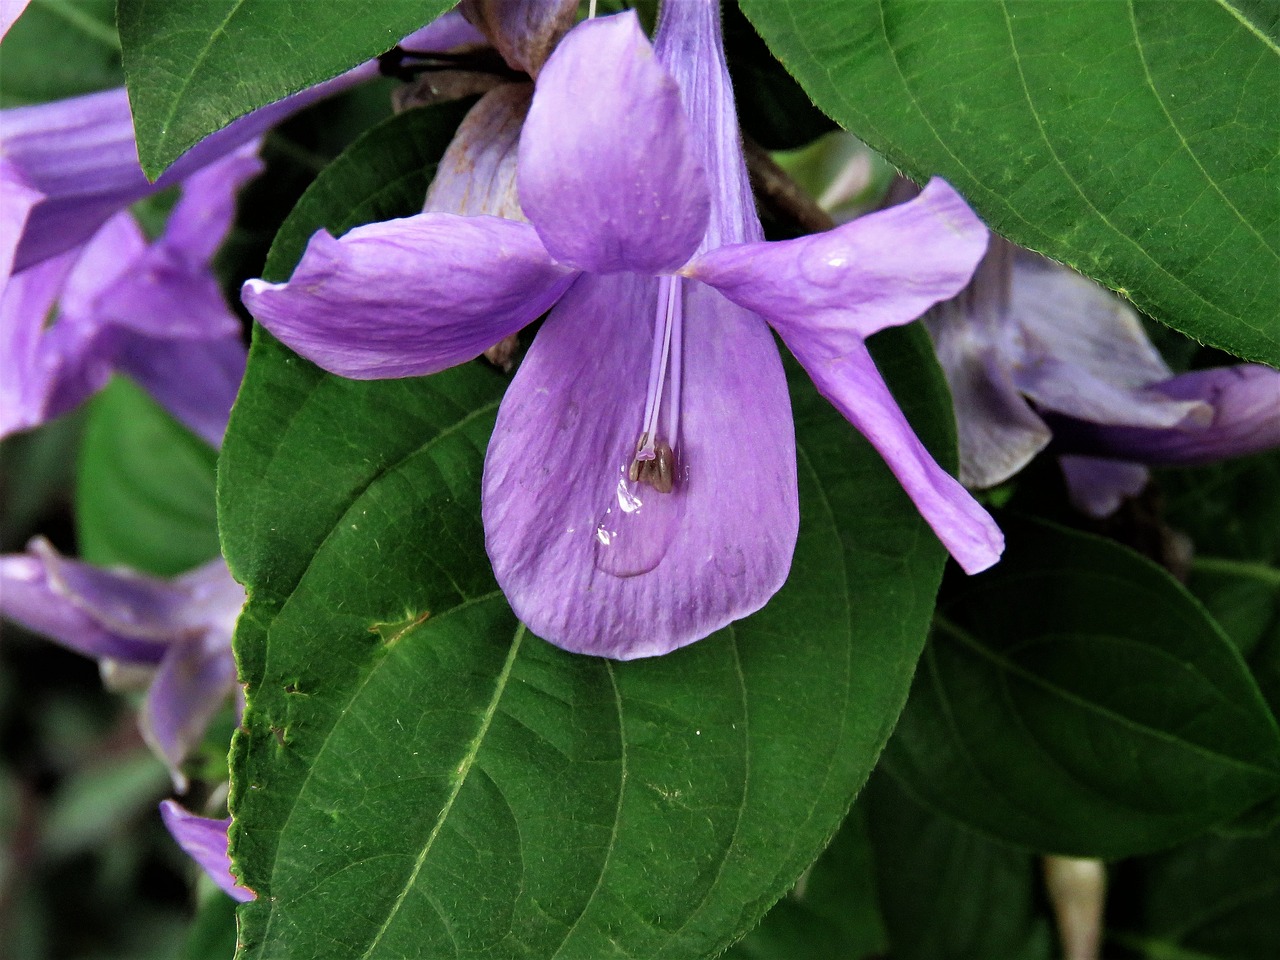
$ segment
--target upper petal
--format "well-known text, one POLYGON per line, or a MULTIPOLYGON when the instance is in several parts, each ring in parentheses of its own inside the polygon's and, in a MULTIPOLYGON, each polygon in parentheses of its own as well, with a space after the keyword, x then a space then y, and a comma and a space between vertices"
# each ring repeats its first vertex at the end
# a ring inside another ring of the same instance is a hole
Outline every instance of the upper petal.
POLYGON ((710 205, 707 179, 692 138, 676 84, 657 61, 633 11, 581 23, 564 38, 541 72, 520 143, 518 182, 521 205, 553 258, 587 271, 655 273, 673 270, 687 262, 707 231, 710 205))
POLYGON ((15 255, 20 236, 32 208, 43 198, 43 194, 34 187, 16 164, 0 156, 0 290, 12 273, 15 255))
POLYGON ((578 0, 464 0, 459 6, 462 15, 479 28, 511 67, 535 77, 561 37, 573 26, 578 8, 578 0))
POLYGON ((784 339, 815 382, 816 386, 875 447, 941 541, 965 571, 974 574, 998 562, 1005 540, 993 520, 962 486, 941 468, 919 440, 889 390, 864 343, 843 352, 830 352, 823 343, 804 338, 793 340, 784 333, 784 339))
POLYGON ((933 179, 916 199, 857 219, 825 233, 780 242, 739 244, 713 249, 698 257, 684 272, 714 286, 731 299, 766 318, 783 336, 821 340, 828 351, 851 349, 876 330, 910 322, 934 304, 957 294, 967 284, 987 245, 987 230, 959 196, 945 181, 933 179))
POLYGON ((674 489, 666 494, 626 479, 644 413, 658 282, 634 276, 586 277, 557 305, 537 337, 505 396, 485 462, 483 511, 487 548, 498 580, 518 616, 537 634, 568 650, 624 659, 662 654, 696 640, 761 607, 786 579, 798 531, 795 445, 789 401, 778 352, 765 324, 699 284, 685 284, 684 373, 676 447, 677 473, 674 489))
POLYGON ((322 230, 312 238, 290 281, 278 285, 252 279, 243 286, 243 302, 258 321, 292 349, 331 372, 354 379, 376 379, 430 374, 473 358, 544 313, 572 282, 576 272, 552 261, 530 225, 491 217, 466 217, 431 213, 358 227, 337 240, 322 230))
POLYGON ((518 147, 532 92, 532 85, 505 83, 485 94, 469 111, 439 163, 424 205, 424 212, 443 212, 466 216, 491 215, 513 220, 523 220, 516 187, 518 147))

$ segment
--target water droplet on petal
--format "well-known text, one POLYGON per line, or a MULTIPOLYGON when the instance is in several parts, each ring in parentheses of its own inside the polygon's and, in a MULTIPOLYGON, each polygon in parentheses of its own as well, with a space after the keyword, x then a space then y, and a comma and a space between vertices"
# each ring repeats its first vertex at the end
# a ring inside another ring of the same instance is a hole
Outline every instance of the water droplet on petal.
POLYGON ((685 497, 680 490, 669 493, 661 493, 645 483, 633 481, 628 477, 627 467, 622 467, 608 505, 602 511, 594 532, 595 564, 602 571, 620 577, 636 576, 654 569, 666 554, 684 511, 685 497))

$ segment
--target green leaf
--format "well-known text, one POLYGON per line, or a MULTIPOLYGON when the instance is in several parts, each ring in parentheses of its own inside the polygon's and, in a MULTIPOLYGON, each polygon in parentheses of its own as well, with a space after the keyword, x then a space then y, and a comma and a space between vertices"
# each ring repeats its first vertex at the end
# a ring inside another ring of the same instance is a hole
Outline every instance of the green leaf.
POLYGON ((994 842, 920 806, 890 778, 877 773, 864 794, 875 859, 875 877, 894 960, 966 960, 989 957, 1004 960, 1045 960, 1054 955, 1053 931, 1038 898, 1038 869, 1033 855, 994 842))
POLYGON ((393 47, 400 39, 452 6, 451 0, 352 0, 337 10, 275 0, 211 0, 176 4, 159 0, 119 0, 117 16, 141 162, 146 175, 155 178, 190 146, 244 114, 334 76, 393 47))
POLYGON ((742 7, 771 48, 821 108, 918 180, 937 173, 950 181, 997 232, 1096 277, 1133 300, 1142 310, 1193 337, 1243 356, 1280 365, 1280 286, 1268 280, 1280 274, 1280 161, 1275 90, 1280 89, 1280 56, 1274 37, 1274 6, 1217 0, 999 0, 983 3, 930 0, 854 3, 843 0, 742 0, 742 7))
POLYGON ((1141 859, 1128 867, 1141 892, 1139 913, 1113 938, 1120 944, 1140 947, 1151 960, 1194 956, 1210 960, 1273 960, 1280 939, 1280 828, 1260 839, 1226 839, 1210 836, 1165 854, 1141 859))
MULTIPOLYGON (((220 466, 220 519, 227 559, 252 596, 234 642, 248 693, 244 727, 233 742, 232 856, 258 899, 241 910, 242 957, 677 958, 712 955, 749 930, 827 843, 873 764, 902 706, 932 607, 942 551, 879 459, 810 387, 795 391, 803 524, 790 582, 762 612, 673 655, 628 664, 568 654, 526 633, 497 589, 484 551, 479 498, 483 453, 506 379, 481 364, 468 364, 429 378, 357 383, 324 374, 258 330, 220 466)), ((397 116, 333 164, 301 200, 271 257, 270 276, 286 274, 302 240, 321 224, 340 232, 363 217, 410 213, 421 204, 423 159, 446 140, 425 110, 416 121, 397 116), (404 124, 419 122, 418 149, 401 154, 404 124)), ((944 448, 952 441, 944 390, 924 336, 914 328, 877 339, 880 360, 927 440, 944 448)))
POLYGON ((1165 847, 1203 831, 1280 792, 1280 733, 1237 649, 1182 587, 1159 568, 1112 542, 1040 523, 1005 516, 1002 523, 1010 542, 1005 557, 994 570, 965 582, 943 602, 908 705, 885 757, 888 770, 927 804, 997 838, 1047 852, 1112 857, 1165 847))
POLYGON ((122 85, 121 49, 114 23, 115 0, 33 0, 0 43, 0 106, 5 108, 69 97, 122 85))
POLYGON ((829 846, 800 880, 796 887, 770 910, 758 928, 724 954, 726 960, 856 960, 888 952, 888 941, 877 900, 872 853, 863 801, 854 806, 829 846))
MULTIPOLYGON (((1202 468, 1164 471, 1160 477, 1170 525, 1189 536, 1194 548, 1189 585, 1247 657, 1268 643, 1280 649, 1280 453, 1272 452, 1202 468)), ((1273 707, 1280 706, 1280 700, 1272 700, 1273 707)))
POLYGON ((100 565, 122 564, 161 575, 178 574, 216 556, 219 551, 215 513, 215 450, 176 421, 134 382, 118 376, 92 402, 79 458, 75 515, 82 558, 100 565))

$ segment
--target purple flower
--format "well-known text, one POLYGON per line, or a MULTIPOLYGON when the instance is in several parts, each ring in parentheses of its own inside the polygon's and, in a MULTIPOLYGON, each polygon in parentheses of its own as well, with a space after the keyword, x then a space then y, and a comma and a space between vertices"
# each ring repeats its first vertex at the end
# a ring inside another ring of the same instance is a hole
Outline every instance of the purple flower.
POLYGON ((989 487, 1010 478, 1053 439, 1074 504, 1086 513, 1103 517, 1143 489, 1148 479, 1147 465, 1194 465, 1280 446, 1280 370, 1247 364, 1174 375, 1145 334, 1136 314, 1113 294, 1071 270, 996 238, 965 293, 931 311, 925 319, 954 396, 959 430, 962 481, 970 487, 989 487))
POLYGON ((180 420, 214 446, 219 445, 246 360, 239 321, 225 302, 209 263, 233 222, 236 190, 262 168, 253 143, 188 177, 162 237, 149 245, 132 215, 125 210, 109 219, 87 243, 14 274, 0 296, 0 367, 5 374, 0 390, 0 435, 36 426, 71 409, 102 387, 117 369, 135 378, 180 420), (56 322, 46 323, 57 303, 56 322))
POLYGON ((785 377, 767 321, 779 332, 822 390, 875 445, 954 556, 972 572, 996 561, 1003 541, 992 521, 919 444, 873 364, 863 339, 881 328, 908 322, 964 285, 985 248, 986 231, 951 188, 935 180, 918 200, 821 235, 783 243, 763 244, 744 167, 714 0, 668 0, 654 53, 632 13, 582 23, 566 36, 543 68, 519 143, 518 197, 529 222, 431 213, 357 228, 339 240, 316 233, 289 284, 246 283, 244 301, 263 325, 300 353, 340 376, 370 379, 428 374, 470 359, 554 306, 503 400, 486 460, 482 515, 495 575, 516 612, 536 633, 567 649, 624 659, 660 654, 685 645, 762 606, 787 576, 798 528, 796 453, 785 377))
POLYGON ((218 820, 192 814, 174 800, 164 800, 160 805, 162 820, 176 842, 222 890, 239 902, 254 900, 257 894, 239 885, 231 869, 231 863, 228 851, 228 831, 231 822, 230 818, 218 820))
POLYGON ((177 790, 187 788, 180 764, 199 743, 208 724, 236 687, 231 642, 235 622, 246 596, 231 576, 220 558, 169 581, 122 569, 102 569, 60 556, 45 540, 37 538, 29 544, 27 553, 0 556, 0 614, 76 652, 98 659, 105 669, 116 665, 149 668, 153 673, 139 725, 146 740, 169 767, 177 790))

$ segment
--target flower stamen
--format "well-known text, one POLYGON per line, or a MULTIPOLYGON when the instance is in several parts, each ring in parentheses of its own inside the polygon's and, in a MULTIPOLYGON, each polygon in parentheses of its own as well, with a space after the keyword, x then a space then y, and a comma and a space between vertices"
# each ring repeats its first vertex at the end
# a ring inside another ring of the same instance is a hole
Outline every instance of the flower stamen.
POLYGON ((646 483, 659 492, 671 492, 676 472, 676 450, 681 392, 683 302, 680 277, 662 277, 660 281, 654 331, 654 343, 642 427, 628 475, 632 481, 646 483), (663 418, 663 395, 670 377, 668 410, 663 418))

